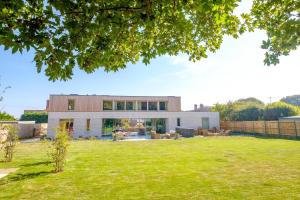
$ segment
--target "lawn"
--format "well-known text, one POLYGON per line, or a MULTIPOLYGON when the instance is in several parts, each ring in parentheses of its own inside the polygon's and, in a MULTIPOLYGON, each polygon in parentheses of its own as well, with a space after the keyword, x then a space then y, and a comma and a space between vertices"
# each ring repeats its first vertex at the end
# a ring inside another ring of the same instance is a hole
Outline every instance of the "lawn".
POLYGON ((69 149, 65 171, 57 174, 51 172, 52 167, 47 156, 47 145, 41 142, 37 143, 22 143, 17 147, 14 161, 10 163, 0 162, 0 168, 18 167, 18 171, 0 180, 0 199, 145 199, 281 199, 300 199, 300 141, 280 139, 269 139, 249 137, 211 137, 209 138, 198 138, 174 140, 156 140, 124 142, 100 141, 72 141, 69 149))

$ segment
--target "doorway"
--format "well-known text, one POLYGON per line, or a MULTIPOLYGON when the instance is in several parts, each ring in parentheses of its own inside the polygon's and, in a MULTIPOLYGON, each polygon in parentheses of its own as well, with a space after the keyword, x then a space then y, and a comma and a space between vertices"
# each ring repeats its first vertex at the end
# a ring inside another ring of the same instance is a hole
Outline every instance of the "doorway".
POLYGON ((62 131, 66 131, 70 137, 71 136, 73 135, 73 131, 74 121, 73 119, 60 119, 59 122, 59 126, 62 131))
POLYGON ((203 117, 202 120, 202 129, 209 129, 209 118, 207 117, 203 117))

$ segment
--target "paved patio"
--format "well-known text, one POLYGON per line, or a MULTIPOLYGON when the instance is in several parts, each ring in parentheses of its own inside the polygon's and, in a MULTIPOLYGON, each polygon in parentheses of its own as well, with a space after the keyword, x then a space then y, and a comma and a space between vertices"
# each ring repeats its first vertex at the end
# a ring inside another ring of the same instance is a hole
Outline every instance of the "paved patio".
POLYGON ((10 173, 12 173, 18 170, 18 168, 9 168, 5 169, 0 169, 0 179, 6 176, 10 173))

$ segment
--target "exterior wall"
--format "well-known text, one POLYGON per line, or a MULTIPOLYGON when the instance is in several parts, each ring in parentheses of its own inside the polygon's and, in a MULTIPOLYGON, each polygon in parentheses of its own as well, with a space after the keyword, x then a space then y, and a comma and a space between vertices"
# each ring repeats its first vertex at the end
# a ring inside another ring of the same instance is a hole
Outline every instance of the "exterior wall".
MULTIPOLYGON (((176 112, 181 111, 181 98, 173 96, 119 96, 97 95, 50 95, 50 99, 47 103, 47 111, 50 112, 99 112, 103 111, 103 106, 102 104, 104 100, 119 101, 117 100, 125 101, 168 101, 168 111, 172 112, 176 112), (75 111, 68 111, 68 99, 73 99, 75 102, 75 111)), ((107 112, 112 112, 110 111, 104 111, 107 112)))
POLYGON ((18 128, 18 136, 20 139, 29 138, 42 134, 46 134, 47 127, 47 123, 37 124, 36 125, 35 121, 0 121, 0 125, 12 125, 18 128), (35 135, 36 134, 38 135, 35 135))
POLYGON ((100 137, 102 130, 102 118, 133 118, 131 119, 139 118, 167 118, 167 131, 174 130, 177 126, 177 118, 180 118, 182 128, 191 128, 196 129, 202 126, 202 117, 209 117, 209 128, 220 127, 219 117, 219 113, 215 112, 165 112, 161 111, 159 112, 143 111, 135 112, 133 111, 129 112, 119 111, 121 112, 111 111, 109 112, 48 112, 48 136, 53 138, 55 135, 55 128, 59 127, 59 119, 74 119, 74 123, 73 127, 74 133, 74 137, 76 138, 80 136, 86 137, 91 136, 96 136, 100 137), (86 131, 86 119, 91 119, 90 131, 86 131))

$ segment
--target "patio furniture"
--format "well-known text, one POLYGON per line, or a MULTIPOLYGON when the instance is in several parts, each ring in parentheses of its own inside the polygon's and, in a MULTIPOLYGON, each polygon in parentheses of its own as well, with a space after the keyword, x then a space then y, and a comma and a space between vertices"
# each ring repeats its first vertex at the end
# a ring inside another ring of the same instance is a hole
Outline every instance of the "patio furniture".
POLYGON ((176 132, 178 133, 183 137, 194 137, 194 129, 188 128, 176 128, 176 132))

